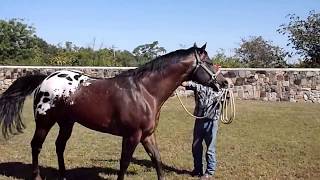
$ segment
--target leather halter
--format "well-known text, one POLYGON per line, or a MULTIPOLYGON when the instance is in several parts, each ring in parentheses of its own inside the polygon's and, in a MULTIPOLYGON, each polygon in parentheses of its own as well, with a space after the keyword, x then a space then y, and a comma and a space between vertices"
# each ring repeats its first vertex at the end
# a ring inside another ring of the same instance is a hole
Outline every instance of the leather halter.
POLYGON ((216 74, 211 71, 200 58, 196 50, 195 51, 196 66, 195 69, 193 72, 192 77, 198 69, 200 67, 204 69, 209 75, 211 77, 209 81, 208 80, 208 84, 213 83, 215 83, 216 85, 217 81, 216 74))

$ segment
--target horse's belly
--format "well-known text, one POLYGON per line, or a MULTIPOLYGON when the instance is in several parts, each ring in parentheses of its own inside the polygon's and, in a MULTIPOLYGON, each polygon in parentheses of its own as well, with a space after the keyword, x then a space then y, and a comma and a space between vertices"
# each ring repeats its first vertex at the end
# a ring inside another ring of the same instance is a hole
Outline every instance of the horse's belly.
POLYGON ((105 114, 94 111, 90 111, 90 108, 86 110, 81 112, 77 111, 73 111, 70 118, 71 118, 75 119, 73 120, 84 126, 90 129, 106 133, 115 134, 113 135, 118 135, 118 132, 114 129, 116 129, 113 122, 111 118, 110 119, 106 113, 104 117, 104 115, 105 114))
POLYGON ((99 131, 99 132, 108 133, 114 135, 120 136, 122 135, 116 128, 112 128, 109 126, 104 126, 98 123, 96 123, 84 120, 85 121, 80 120, 76 121, 83 126, 84 126, 92 130, 99 131))
MULTIPOLYGON (((126 112, 119 111, 119 108, 115 108, 114 105, 115 103, 111 100, 107 98, 99 98, 95 99, 94 96, 90 95, 91 98, 88 98, 82 94, 78 100, 77 97, 74 101, 74 105, 70 108, 72 109, 70 114, 74 120, 80 124, 93 130, 120 136, 124 136, 129 135, 136 132, 140 130, 140 122, 141 118, 124 118, 123 115, 128 113, 126 112)), ((128 108, 124 107, 123 108, 124 111, 128 110, 128 108)))
POLYGON ((120 135, 117 129, 117 124, 120 121, 116 121, 114 117, 113 119, 114 112, 113 108, 109 106, 108 97, 99 95, 99 92, 90 90, 90 86, 82 89, 74 95, 69 98, 74 103, 68 105, 68 114, 69 118, 71 118, 75 121, 84 126, 97 131, 108 133, 116 135, 120 135))

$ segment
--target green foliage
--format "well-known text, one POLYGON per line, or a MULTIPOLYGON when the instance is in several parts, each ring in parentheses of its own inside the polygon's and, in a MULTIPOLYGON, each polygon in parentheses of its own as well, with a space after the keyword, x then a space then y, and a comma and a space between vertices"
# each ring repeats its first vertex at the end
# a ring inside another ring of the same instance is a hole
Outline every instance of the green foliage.
POLYGON ((155 41, 150 44, 147 44, 141 45, 137 47, 133 50, 133 54, 138 58, 138 63, 141 64, 142 64, 155 58, 162 54, 166 53, 166 51, 164 47, 160 47, 157 45, 159 45, 158 41, 155 41))
POLYGON ((244 64, 248 67, 257 68, 278 68, 287 67, 287 62, 286 64, 285 58, 287 54, 283 49, 277 46, 271 44, 271 42, 265 40, 260 36, 258 37, 252 37, 248 40, 242 39, 242 41, 239 48, 236 49, 236 55, 240 60, 240 62, 244 64))
POLYGON ((49 59, 53 58, 53 56, 57 53, 58 49, 54 46, 49 44, 40 38, 35 35, 35 28, 24 23, 22 19, 12 19, 7 21, 0 20, 0 64, 5 65, 19 65, 23 64, 30 65, 38 65, 40 64, 45 65, 50 64, 49 59))
POLYGON ((0 20, 0 62, 1 64, 12 63, 21 59, 30 59, 34 57, 34 51, 36 43, 35 41, 36 39, 35 33, 35 29, 34 28, 23 23, 23 21, 19 19, 12 19, 8 21, 0 20))
POLYGON ((305 67, 320 67, 320 13, 316 13, 315 11, 311 11, 306 19, 302 19, 298 16, 291 14, 288 15, 290 20, 289 24, 284 24, 279 27, 278 32, 283 34, 287 36, 290 42, 288 45, 292 45, 295 50, 297 50, 297 54, 298 54, 304 57, 304 61, 300 64, 305 67))
MULTIPOLYGON (((62 45, 52 45, 37 36, 34 27, 24 23, 23 19, 11 19, 7 21, 0 19, 0 65, 45 65, 68 66, 138 66, 147 62, 167 52, 164 47, 159 46, 158 41, 137 46, 132 52, 125 50, 117 50, 110 48, 95 49, 90 47, 78 47, 68 40, 62 45)), ((242 39, 240 46, 235 49, 236 56, 226 56, 224 51, 218 51, 216 55, 212 58, 213 62, 224 67, 262 67, 266 68, 273 67, 320 67, 320 14, 311 11, 306 19, 302 19, 295 15, 289 15, 290 19, 290 23, 281 25, 278 32, 288 36, 290 43, 287 45, 292 45, 302 57, 297 64, 286 64, 286 58, 288 53, 278 46, 273 45, 270 41, 264 40, 261 36, 257 37, 252 37, 248 40, 242 39)))
POLYGON ((120 63, 121 66, 135 66, 139 65, 137 63, 137 58, 130 52, 126 50, 122 51, 117 51, 115 55, 116 58, 118 63, 120 63))
POLYGON ((244 67, 243 64, 241 64, 240 60, 238 58, 229 56, 229 57, 225 54, 224 49, 223 51, 222 49, 218 51, 216 55, 214 55, 212 59, 213 63, 219 65, 224 68, 235 68, 244 67))
POLYGON ((65 66, 69 65, 74 66, 136 66, 152 59, 165 51, 163 47, 158 47, 158 42, 156 41, 150 44, 140 46, 136 49, 141 49, 139 56, 135 56, 129 51, 123 51, 105 48, 97 50, 87 47, 87 48, 75 46, 72 42, 68 41, 67 40, 63 46, 59 45, 55 46, 50 44, 35 35, 35 28, 24 23, 23 19, 12 19, 7 21, 3 20, 0 20, 0 64, 5 65, 46 65, 65 66))

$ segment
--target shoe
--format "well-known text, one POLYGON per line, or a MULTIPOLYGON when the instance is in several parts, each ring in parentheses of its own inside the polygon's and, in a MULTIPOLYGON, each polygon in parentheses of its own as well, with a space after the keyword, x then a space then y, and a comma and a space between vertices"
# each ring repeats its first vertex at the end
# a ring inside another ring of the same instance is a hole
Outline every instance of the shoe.
POLYGON ((199 177, 203 176, 203 172, 198 171, 194 170, 191 172, 191 176, 194 177, 199 177))
POLYGON ((203 174, 205 175, 201 176, 200 180, 213 180, 213 175, 207 174, 203 174))

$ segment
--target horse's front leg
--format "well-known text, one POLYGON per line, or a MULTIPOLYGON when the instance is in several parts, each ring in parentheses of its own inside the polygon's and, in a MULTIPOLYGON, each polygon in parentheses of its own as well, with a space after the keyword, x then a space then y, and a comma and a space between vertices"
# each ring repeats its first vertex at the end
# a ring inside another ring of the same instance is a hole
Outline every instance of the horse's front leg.
POLYGON ((141 135, 141 133, 136 133, 135 135, 128 137, 123 137, 122 144, 122 150, 120 162, 120 170, 118 174, 118 180, 123 180, 128 167, 132 158, 132 156, 137 146, 140 141, 141 135))
POLYGON ((153 134, 149 136, 142 140, 142 143, 146 151, 150 157, 156 169, 158 177, 158 180, 164 180, 164 175, 162 169, 162 164, 160 154, 157 145, 156 140, 154 132, 153 134))

